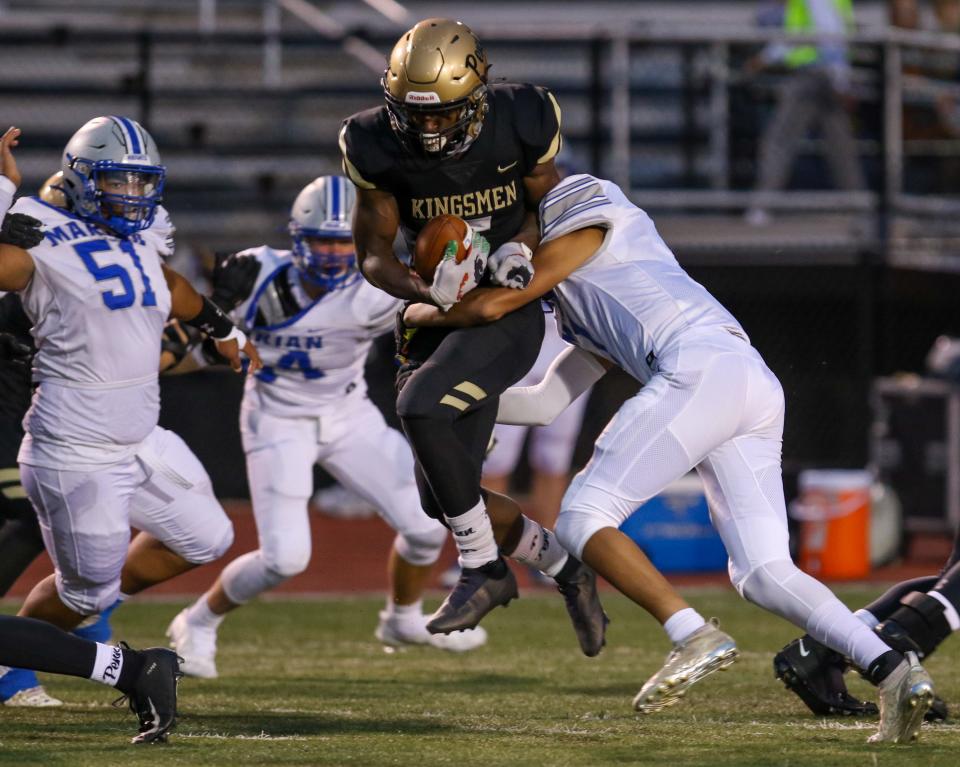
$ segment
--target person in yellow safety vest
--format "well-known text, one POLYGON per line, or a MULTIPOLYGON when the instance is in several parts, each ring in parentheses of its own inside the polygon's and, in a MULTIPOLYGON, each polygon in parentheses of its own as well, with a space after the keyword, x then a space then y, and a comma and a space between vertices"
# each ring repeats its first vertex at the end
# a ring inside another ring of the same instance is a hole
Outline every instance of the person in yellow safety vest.
POLYGON ((747 212, 747 222, 757 225, 768 223, 771 217, 763 205, 762 193, 776 191, 786 186, 800 144, 812 127, 819 126, 824 138, 823 144, 834 182, 838 188, 849 190, 862 189, 865 185, 848 109, 852 105, 851 76, 846 37, 853 30, 854 20, 852 0, 784 0, 783 28, 788 34, 823 37, 815 43, 787 44, 774 42, 746 65, 748 74, 773 65, 785 67, 788 73, 780 87, 777 109, 762 138, 759 153, 756 191, 760 194, 747 212))

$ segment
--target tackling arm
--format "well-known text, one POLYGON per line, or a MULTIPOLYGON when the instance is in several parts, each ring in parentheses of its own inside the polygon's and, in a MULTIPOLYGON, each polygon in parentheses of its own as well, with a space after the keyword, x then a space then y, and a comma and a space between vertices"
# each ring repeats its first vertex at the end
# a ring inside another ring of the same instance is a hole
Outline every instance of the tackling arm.
POLYGON ((550 423, 595 382, 613 365, 578 347, 567 348, 553 361, 541 382, 534 386, 509 388, 500 396, 497 423, 521 425, 546 425, 550 423))
POLYGON ((424 304, 416 304, 409 307, 404 316, 404 323, 411 327, 462 327, 492 322, 530 302, 539 298, 553 288, 593 255, 602 243, 605 231, 597 227, 587 227, 562 236, 539 247, 533 257, 534 275, 528 287, 522 290, 507 288, 479 288, 470 292, 446 312, 424 304))
POLYGON ((358 188, 356 204, 352 220, 353 236, 360 270, 368 282, 396 297, 409 300, 430 301, 429 286, 417 275, 394 257, 393 245, 399 226, 399 213, 395 198, 389 193, 373 189, 358 188))

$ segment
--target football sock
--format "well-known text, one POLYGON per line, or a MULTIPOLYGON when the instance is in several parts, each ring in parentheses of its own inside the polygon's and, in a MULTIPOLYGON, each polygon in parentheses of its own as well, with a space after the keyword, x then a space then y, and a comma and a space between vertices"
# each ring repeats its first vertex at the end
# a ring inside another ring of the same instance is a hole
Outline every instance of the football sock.
POLYGON ((875 685, 881 684, 900 664, 904 662, 904 656, 895 650, 887 650, 876 658, 866 666, 866 676, 869 681, 875 685))
POLYGON ((486 511, 484 502, 480 500, 477 504, 464 513, 454 517, 444 517, 453 534, 459 553, 459 562, 462 568, 478 568, 499 558, 499 550, 493 532, 491 521, 486 511))
POLYGON ((89 679, 114 687, 118 686, 125 663, 124 652, 122 647, 110 645, 96 642, 96 654, 93 668, 89 675, 89 679))
POLYGON ((401 605, 394 603, 392 599, 388 597, 386 611, 389 616, 395 616, 399 619, 406 619, 414 617, 419 617, 423 615, 422 606, 422 599, 408 605, 401 605))
POLYGON ((811 636, 822 644, 850 658, 857 667, 867 670, 875 660, 890 649, 878 636, 859 619, 855 617, 843 603, 834 597, 812 610, 806 622, 806 629, 811 636))
POLYGON ((680 610, 669 617, 663 627, 674 646, 680 644, 706 623, 705 619, 693 608, 688 607, 680 610))
POLYGON ((204 594, 189 607, 187 613, 187 621, 192 624, 199 627, 216 628, 221 624, 226 615, 215 614, 210 608, 207 599, 206 594, 204 594))
POLYGON ((880 620, 871 612, 865 608, 854 611, 854 615, 864 623, 868 628, 873 629, 880 623, 880 620))
POLYGON ((544 528, 538 523, 524 516, 522 517, 523 529, 520 539, 513 551, 507 555, 515 561, 526 564, 552 577, 556 577, 561 571, 568 560, 568 554, 558 543, 553 532, 544 528))

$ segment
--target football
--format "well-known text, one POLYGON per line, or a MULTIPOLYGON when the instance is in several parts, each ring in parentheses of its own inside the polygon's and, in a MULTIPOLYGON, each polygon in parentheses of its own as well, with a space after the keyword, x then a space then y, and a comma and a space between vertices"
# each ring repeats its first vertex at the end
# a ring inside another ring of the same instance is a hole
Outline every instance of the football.
POLYGON ((418 235, 415 245, 413 260, 413 267, 417 274, 428 284, 432 283, 434 271, 449 249, 456 248, 456 262, 461 262, 467 255, 470 243, 463 241, 470 236, 470 228, 464 220, 454 215, 444 214, 430 220, 418 235))

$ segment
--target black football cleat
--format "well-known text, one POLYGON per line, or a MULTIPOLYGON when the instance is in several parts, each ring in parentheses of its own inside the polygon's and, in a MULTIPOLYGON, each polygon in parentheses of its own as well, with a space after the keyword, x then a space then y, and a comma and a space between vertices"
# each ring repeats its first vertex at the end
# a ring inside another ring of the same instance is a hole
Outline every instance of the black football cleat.
POLYGON ((179 659, 175 652, 166 648, 150 648, 138 652, 143 661, 143 668, 136 680, 133 692, 127 696, 130 708, 137 716, 139 721, 139 733, 132 740, 132 744, 141 744, 166 742, 168 734, 176 724, 177 702, 177 684, 182 675, 179 665, 179 659))
POLYGON ((597 656, 605 645, 605 633, 609 620, 602 607, 597 590, 597 576, 591 568, 570 555, 568 561, 556 578, 558 591, 563 595, 567 611, 573 624, 574 630, 583 653, 589 657, 597 656))
POLYGON ((808 634, 786 645, 774 658, 773 664, 775 676, 782 681, 787 688, 799 696, 813 713, 820 716, 878 716, 879 710, 875 704, 857 699, 848 693, 843 674, 847 667, 847 663, 843 656, 813 639, 808 634))
POLYGON ((948 707, 944 700, 938 696, 934 696, 931 706, 926 713, 924 719, 928 722, 946 722, 949 715, 948 707))
POLYGON ((505 606, 513 599, 518 598, 518 590, 516 578, 501 556, 492 562, 479 568, 462 568, 457 584, 425 626, 431 634, 446 634, 456 631, 474 628, 487 613, 499 606, 505 606))

